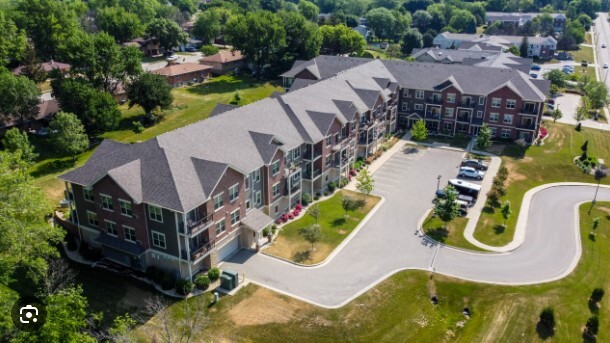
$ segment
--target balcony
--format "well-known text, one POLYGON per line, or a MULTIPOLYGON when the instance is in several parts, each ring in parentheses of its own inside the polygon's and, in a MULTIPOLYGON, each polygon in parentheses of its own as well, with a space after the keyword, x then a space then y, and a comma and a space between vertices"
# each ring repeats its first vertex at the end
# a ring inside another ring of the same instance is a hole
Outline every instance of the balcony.
POLYGON ((442 102, 443 102, 441 97, 428 97, 426 100, 427 103, 438 104, 442 104, 442 102))
POLYGON ((309 169, 306 169, 303 174, 303 179, 310 180, 311 180, 315 179, 321 175, 321 169, 314 169, 313 173, 313 175, 309 169))
POLYGON ((516 126, 521 129, 534 130, 535 130, 536 126, 534 122, 531 122, 527 121, 529 122, 524 122, 520 123, 517 125, 516 126))
POLYGON ((290 195, 291 194, 298 192, 301 188, 301 179, 300 179, 296 181, 292 181, 293 184, 289 191, 290 195))
POLYGON ((211 240, 211 241, 204 243, 199 246, 192 246, 190 247, 191 251, 191 260, 194 261, 204 256, 212 250, 215 246, 215 239, 211 240))
POLYGON ((462 101, 459 103, 459 107, 472 108, 476 107, 476 102, 472 101, 462 101))
POLYGON ((457 117, 457 121, 459 122, 463 122, 470 123, 472 116, 470 115, 458 115, 457 117))
POLYGON ((522 107, 519 112, 522 114, 535 115, 539 114, 538 113, 537 108, 533 107, 522 107))
POLYGON ((187 231, 187 234, 191 235, 194 234, 198 233, 200 231, 210 227, 213 223, 213 213, 212 213, 208 215, 204 215, 201 219, 194 221, 196 220, 187 219, 186 227, 187 231))
POLYGON ((431 119, 440 120, 441 115, 440 112, 426 111, 425 116, 426 119, 431 119))
POLYGON ((347 157, 343 157, 345 158, 338 159, 333 162, 332 167, 337 168, 343 167, 347 165, 348 163, 348 159, 347 157))
POLYGON ((321 157, 322 153, 321 147, 320 149, 316 148, 313 149, 313 159, 312 156, 312 148, 308 147, 303 151, 303 155, 302 156, 304 160, 311 161, 315 160, 321 157))

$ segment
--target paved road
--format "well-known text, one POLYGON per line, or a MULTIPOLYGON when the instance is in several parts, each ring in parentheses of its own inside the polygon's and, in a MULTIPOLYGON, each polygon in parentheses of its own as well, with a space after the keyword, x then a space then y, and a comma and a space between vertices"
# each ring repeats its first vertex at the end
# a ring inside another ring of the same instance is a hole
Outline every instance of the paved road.
MULTIPOLYGON (((600 12, 595 20, 595 24, 594 28, 595 32, 595 41, 596 45, 594 48, 596 53, 597 61, 598 66, 602 66, 605 62, 606 63, 610 64, 610 26, 607 20, 608 18, 607 14, 600 12), (601 44, 606 44, 607 48, 601 48, 601 44)), ((606 84, 610 86, 610 78, 608 78, 609 69, 608 68, 604 69, 599 69, 601 78, 606 84)))
MULTIPOLYGON (((433 267, 436 272, 465 279, 489 283, 520 284, 540 283, 563 277, 574 268, 580 254, 580 244, 576 237, 574 226, 576 222, 574 211, 575 204, 592 199, 594 188, 589 186, 556 187, 541 191, 532 198, 531 216, 528 220, 525 244, 510 253, 497 254, 467 252, 434 244, 415 234, 419 220, 430 207, 437 181, 437 175, 442 174, 442 184, 455 175, 462 154, 445 150, 429 149, 422 153, 411 155, 398 152, 374 174, 376 181, 376 193, 387 200, 345 247, 333 259, 318 267, 300 267, 260 254, 242 251, 223 263, 223 267, 246 273, 246 278, 253 282, 320 306, 329 307, 340 307, 399 270, 408 269, 428 270, 433 267)), ((610 189, 600 189, 599 199, 610 200, 610 189)))
MULTIPOLYGON (((199 63, 199 61, 202 57, 202 55, 199 51, 194 53, 184 53, 176 54, 178 63, 199 63)), ((162 68, 166 66, 168 62, 163 59, 156 62, 152 62, 142 63, 142 68, 146 71, 150 71, 162 68)))

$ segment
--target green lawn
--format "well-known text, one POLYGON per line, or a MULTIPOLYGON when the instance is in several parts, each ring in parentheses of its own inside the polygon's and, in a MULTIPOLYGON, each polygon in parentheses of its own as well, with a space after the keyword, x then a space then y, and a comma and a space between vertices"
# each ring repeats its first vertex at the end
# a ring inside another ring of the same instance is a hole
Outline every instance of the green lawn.
POLYGON ((367 52, 371 54, 374 58, 387 59, 388 59, 387 53, 381 52, 374 50, 372 50, 368 49, 364 51, 367 52))
POLYGON ((590 63, 594 63, 593 48, 591 47, 580 46, 579 49, 580 50, 570 51, 570 54, 572 54, 574 61, 578 62, 579 63, 583 60, 589 61, 587 62, 590 63))
MULTIPOLYGON (((585 140, 589 140, 589 155, 604 159, 606 163, 610 162, 610 133, 598 130, 585 128, 580 132, 576 132, 573 126, 545 122, 550 135, 546 140, 544 146, 532 146, 525 149, 513 144, 508 145, 501 155, 503 164, 509 169, 507 195, 501 199, 502 203, 507 200, 511 202, 513 213, 507 223, 507 229, 504 231, 496 229, 498 225, 502 224, 503 220, 499 209, 486 207, 481 215, 474 234, 475 238, 483 243, 494 246, 503 246, 513 240, 514 229, 518 216, 523 196, 527 190, 543 184, 555 182, 595 182, 593 176, 584 174, 572 162, 573 158, 581 154, 580 148, 585 140)), ((606 178, 601 182, 608 184, 610 178, 606 178)))
MULTIPOLYGON (((136 134, 133 130, 133 122, 139 120, 144 114, 142 109, 136 106, 130 109, 125 105, 121 107, 123 116, 118 128, 113 131, 105 133, 101 138, 116 140, 127 143, 147 140, 161 134, 195 122, 207 118, 217 103, 230 103, 236 91, 240 91, 242 98, 242 105, 267 97, 275 91, 281 92, 283 87, 269 83, 260 83, 254 79, 247 77, 219 76, 206 83, 190 87, 172 89, 174 100, 174 106, 165 112, 163 120, 156 125, 145 129, 142 133, 136 134)), ((63 197, 63 183, 56 179, 57 176, 74 167, 82 165, 92 153, 92 149, 78 156, 74 162, 69 158, 57 158, 49 147, 48 140, 43 138, 33 138, 33 143, 40 155, 39 161, 30 168, 35 184, 41 187, 54 205, 63 197)))
POLYGON ((585 37, 584 43, 590 45, 592 44, 592 38, 590 33, 587 33, 586 32, 585 37))
POLYGON ((311 246, 299 233, 300 229, 315 224, 315 219, 311 216, 306 214, 299 219, 284 226, 281 230, 279 235, 270 247, 264 253, 277 256, 297 262, 305 264, 313 264, 323 261, 356 227, 381 198, 344 190, 340 190, 332 197, 327 200, 318 203, 320 210, 320 214, 319 223, 321 227, 323 236, 322 240, 315 245, 315 250, 311 252, 311 246), (364 207, 360 209, 349 213, 349 218, 344 218, 345 212, 342 207, 342 202, 343 196, 350 196, 354 198, 359 198, 366 197, 366 203, 364 207))
POLYGON ((483 250, 468 242, 465 238, 463 232, 468 220, 466 217, 458 217, 448 223, 446 227, 444 227, 444 223, 438 218, 433 216, 433 212, 432 210, 422 224, 422 229, 428 236, 437 241, 445 244, 464 248, 472 250, 483 250))
MULTIPOLYGON (((576 271, 562 280, 538 285, 514 287, 473 283, 420 271, 406 271, 397 273, 340 309, 329 310, 316 307, 251 284, 233 296, 222 298, 218 304, 206 309, 210 301, 210 294, 190 299, 192 301, 203 301, 209 318, 209 324, 205 329, 194 332, 193 340, 256 342, 506 342, 542 342, 536 331, 536 324, 541 310, 548 305, 554 307, 556 324, 553 342, 582 342, 581 331, 586 321, 592 314, 587 301, 594 287, 603 287, 608 292, 610 287, 608 264, 610 257, 610 221, 606 217, 610 212, 610 203, 599 203, 590 217, 586 215, 589 204, 581 206, 581 230, 583 253, 576 271), (600 216, 604 218, 598 229, 596 242, 587 238, 591 228, 591 219, 600 216), (468 321, 461 313, 465 306, 469 306, 472 316, 468 321), (438 295, 439 305, 432 305, 429 300, 431 294, 438 295)), ((599 342, 610 342, 610 314, 610 297, 607 293, 601 303, 599 342)), ((140 341, 150 341, 155 335, 160 342, 161 326, 156 318, 137 328, 136 333, 140 341)), ((173 318, 180 317, 182 302, 169 307, 173 318)))

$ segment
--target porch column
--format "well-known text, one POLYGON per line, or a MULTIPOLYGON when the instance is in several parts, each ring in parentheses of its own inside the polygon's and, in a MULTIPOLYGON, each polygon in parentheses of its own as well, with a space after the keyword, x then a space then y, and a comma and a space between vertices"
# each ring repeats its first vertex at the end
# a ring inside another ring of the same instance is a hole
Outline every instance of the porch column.
POLYGON ((257 253, 260 252, 260 242, 259 244, 260 238, 260 232, 255 232, 255 237, 256 243, 255 241, 256 251, 257 253))
MULTIPOLYGON (((190 243, 188 234, 186 228, 185 229, 185 240, 187 259, 188 263, 189 277, 190 280, 193 281, 192 265, 191 261, 190 248, 190 243)), ((182 213, 183 219, 183 225, 187 225, 186 217, 186 213, 182 213)))

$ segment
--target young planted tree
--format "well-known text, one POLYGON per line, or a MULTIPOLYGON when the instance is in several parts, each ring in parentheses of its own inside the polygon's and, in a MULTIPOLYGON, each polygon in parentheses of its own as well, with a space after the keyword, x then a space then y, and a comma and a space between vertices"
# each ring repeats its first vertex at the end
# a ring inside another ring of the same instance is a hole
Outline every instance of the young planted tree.
POLYGON ((15 153, 18 152, 20 153, 23 160, 31 164, 35 159, 39 155, 34 152, 34 147, 30 144, 27 133, 24 130, 23 132, 16 128, 12 128, 6 132, 4 137, 2 141, 2 144, 7 151, 15 153))
POLYGON ((593 230, 596 230, 599 226, 601 219, 601 217, 597 217, 595 218, 594 218, 592 222, 592 226, 593 230))
POLYGON ((425 122, 422 118, 414 123, 411 129, 412 140, 416 141, 422 141, 426 139, 428 135, 428 131, 426 127, 425 122))
POLYGON ((457 192, 453 186, 449 185, 444 189, 446 195, 445 199, 441 200, 437 202, 434 209, 434 213, 438 218, 442 220, 444 224, 444 228, 446 228, 447 224, 459 215, 459 206, 456 200, 457 198, 457 192))
POLYGON ((318 221, 321 214, 319 206, 316 204, 317 205, 313 205, 307 209, 307 214, 314 218, 317 225, 318 223, 318 221))
POLYGON ((553 118, 554 124, 559 118, 560 120, 563 116, 563 113, 558 109, 560 108, 556 108, 552 113, 551 111, 551 117, 553 118))
POLYGON ((342 199, 342 208, 344 209, 345 213, 345 218, 348 218, 349 216, 348 212, 354 211, 358 209, 360 206, 359 207, 359 202, 351 197, 345 195, 342 199))
POLYGON ((356 188, 361 192, 367 195, 368 195, 373 191, 374 187, 374 180, 371 174, 368 170, 368 168, 363 168, 360 172, 356 177, 357 183, 356 188))
POLYGON ((491 146, 491 129, 485 124, 483 124, 480 129, 479 133, 476 139, 476 145, 477 149, 481 150, 485 150, 491 146))
POLYGON ((73 160, 75 160, 75 156, 85 151, 89 146, 89 139, 81 122, 74 114, 65 112, 59 112, 50 123, 49 127, 50 131, 50 137, 52 144, 58 153, 64 156, 71 156, 73 160))
POLYGON ((506 222, 510 217, 512 213, 511 204, 510 206, 510 201, 506 201, 503 205, 501 209, 502 216, 504 220, 503 226, 506 227, 506 222))
POLYGON ((308 242, 311 244, 311 249, 313 252, 315 243, 318 243, 322 238, 321 228, 319 224, 314 224, 310 226, 303 228, 299 230, 299 234, 308 242))

